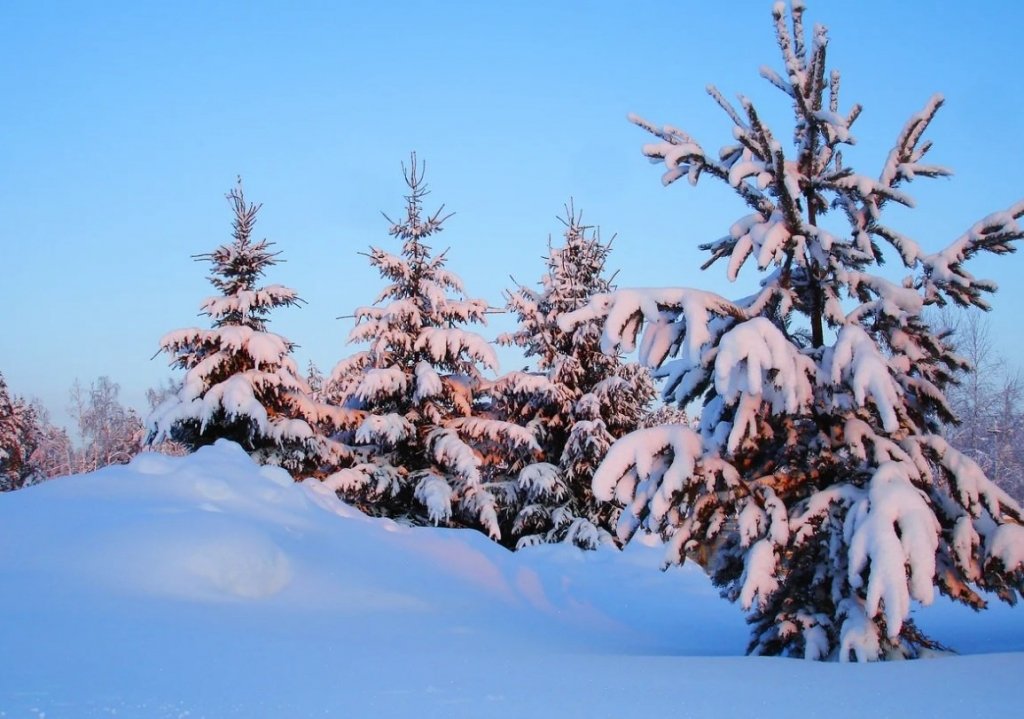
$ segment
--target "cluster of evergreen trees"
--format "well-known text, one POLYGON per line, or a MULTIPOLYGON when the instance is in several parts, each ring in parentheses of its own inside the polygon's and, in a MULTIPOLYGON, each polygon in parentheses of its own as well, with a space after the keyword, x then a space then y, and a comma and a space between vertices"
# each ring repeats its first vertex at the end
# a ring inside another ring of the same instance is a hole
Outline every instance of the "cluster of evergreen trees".
MULTIPOLYGON (((363 349, 339 362, 329 377, 302 378, 291 356, 294 344, 266 327, 271 310, 300 302, 293 289, 259 283, 276 258, 270 243, 252 239, 259 206, 246 202, 240 186, 227 195, 234 213, 234 239, 205 256, 218 294, 202 303, 212 327, 177 330, 160 343, 185 376, 181 387, 156 408, 150 420, 149 442, 175 441, 190 450, 223 437, 239 442, 258 460, 285 466, 297 477, 316 477, 367 512, 415 523, 475 527, 508 546, 567 540, 587 548, 649 530, 666 539, 666 564, 701 561, 724 594, 750 611, 752 652, 848 660, 917 655, 936 644, 910 621, 911 601, 932 602, 935 590, 978 609, 992 596, 1012 602, 1024 593, 1024 510, 947 431, 966 395, 955 388, 969 364, 925 312, 948 305, 983 308, 994 286, 969 274, 964 265, 980 253, 1008 254, 1023 236, 1024 201, 982 219, 939 252, 929 252, 887 222, 888 205, 914 205, 904 186, 917 178, 951 174, 924 159, 932 145, 923 137, 943 101, 936 95, 906 123, 877 176, 858 173, 843 160, 862 107, 840 110, 840 75, 826 68, 827 31, 818 25, 807 40, 800 1, 789 12, 777 2, 772 14, 785 71, 761 70, 794 112, 788 150, 745 96, 737 108, 712 86, 708 92, 732 122, 730 143, 713 155, 679 128, 633 120, 656 138, 642 152, 665 165, 664 183, 710 177, 731 187, 747 209, 722 238, 703 246, 733 280, 751 263, 763 277, 755 291, 735 300, 697 289, 615 290, 604 268, 610 246, 568 205, 563 241, 550 249, 540 285, 515 287, 506 298, 519 326, 499 341, 522 349, 533 369, 488 378, 497 365, 494 347, 471 329, 484 323, 488 305, 465 295, 462 283, 430 245, 448 217, 425 211, 426 185, 414 155, 404 174, 408 187, 403 214, 388 227, 395 247, 370 249, 369 260, 386 283, 375 303, 357 309, 350 340, 363 349), (654 390, 648 371, 621 358, 634 350, 654 372, 669 407, 649 412, 654 390), (698 426, 676 413, 692 403, 701 406, 698 426), (900 277, 878 271, 887 257, 900 265, 900 277)), ((0 459, 16 473, 24 460, 7 444, 0 446, 0 459)), ((0 418, 18 418, 3 393, 0 418)))
POLYGON ((150 416, 149 443, 171 440, 191 450, 223 437, 240 443, 256 460, 286 467, 296 478, 317 477, 367 513, 422 524, 475 527, 508 546, 567 539, 587 548, 611 541, 618 510, 612 503, 596 500, 591 490, 592 475, 613 442, 641 425, 655 395, 649 371, 600 350, 601 325, 599 321, 564 330, 557 320, 612 289, 604 267, 610 247, 568 206, 563 244, 550 247, 540 288, 518 287, 508 294, 508 307, 519 320, 518 329, 499 341, 521 347, 535 369, 488 378, 497 368, 496 349, 472 328, 483 324, 489 307, 484 300, 466 297, 461 279, 446 268, 446 256, 429 245, 447 220, 442 209, 426 212, 424 170, 414 154, 404 174, 408 190, 401 218, 388 221, 396 252, 373 246, 367 256, 386 284, 374 304, 357 309, 350 341, 363 349, 341 360, 328 377, 302 377, 292 357, 293 342, 267 329, 271 310, 300 302, 294 289, 260 282, 277 257, 270 242, 253 239, 253 228, 260 206, 246 201, 240 184, 227 195, 234 215, 232 241, 201 257, 211 264, 210 281, 219 293, 203 302, 202 311, 211 318, 211 327, 178 330, 162 338, 161 347, 185 373, 181 389, 162 402, 150 416))

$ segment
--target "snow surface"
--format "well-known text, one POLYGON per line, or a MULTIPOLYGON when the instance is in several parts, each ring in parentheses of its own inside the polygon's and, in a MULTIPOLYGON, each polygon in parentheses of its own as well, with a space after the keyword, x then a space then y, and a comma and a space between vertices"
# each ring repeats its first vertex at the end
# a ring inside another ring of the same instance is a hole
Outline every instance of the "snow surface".
POLYGON ((5 662, 0 677, 0 717, 432 717, 792 716, 814 706, 834 717, 876 716, 929 717, 1004 714, 1019 703, 1019 678, 1024 670, 1024 610, 997 605, 979 615, 941 600, 914 615, 925 631, 965 652, 964 656, 870 665, 845 665, 743 656, 748 634, 740 609, 723 601, 695 565, 658 572, 664 549, 635 541, 622 553, 610 548, 587 553, 568 546, 537 546, 512 554, 475 531, 406 527, 361 515, 314 482, 296 486, 282 470, 254 465, 238 446, 223 442, 181 459, 145 453, 128 465, 60 479, 0 496, 0 644, 5 662))

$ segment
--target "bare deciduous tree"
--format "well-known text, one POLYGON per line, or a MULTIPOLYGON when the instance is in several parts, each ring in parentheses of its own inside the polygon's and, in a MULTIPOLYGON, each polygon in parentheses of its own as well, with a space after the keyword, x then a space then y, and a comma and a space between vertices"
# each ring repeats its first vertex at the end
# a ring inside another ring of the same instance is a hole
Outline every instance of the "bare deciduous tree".
POLYGON ((140 451, 143 429, 141 419, 134 409, 124 407, 119 400, 120 387, 107 376, 100 376, 86 391, 76 379, 70 393, 70 412, 78 427, 81 445, 77 453, 75 472, 89 472, 111 464, 125 464, 140 451))
POLYGON ((989 322, 976 312, 953 313, 941 312, 935 321, 937 326, 951 330, 957 352, 971 363, 971 369, 961 373, 958 385, 949 392, 950 403, 960 423, 947 425, 947 434, 952 444, 979 464, 993 480, 1018 499, 1024 499, 1024 420, 1021 403, 1024 398, 1024 380, 1019 369, 1010 367, 997 351, 989 322))

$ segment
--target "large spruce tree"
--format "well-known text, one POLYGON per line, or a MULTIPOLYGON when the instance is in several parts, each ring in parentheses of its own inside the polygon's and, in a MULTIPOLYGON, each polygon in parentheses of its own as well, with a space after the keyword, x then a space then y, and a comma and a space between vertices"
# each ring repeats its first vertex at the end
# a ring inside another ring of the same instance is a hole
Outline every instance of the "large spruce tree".
POLYGON ((930 603, 938 591, 978 609, 993 595, 1012 603, 1024 588, 1024 511, 967 456, 955 450, 942 435, 942 423, 953 418, 945 392, 964 363, 922 317, 926 307, 951 303, 987 308, 985 296, 996 287, 967 273, 965 264, 980 253, 1006 254, 1023 235, 1024 201, 975 223, 945 248, 931 253, 886 221, 889 205, 914 206, 904 187, 914 179, 949 175, 949 170, 925 161, 932 144, 922 137, 943 101, 936 95, 906 123, 877 175, 860 174, 847 163, 842 148, 853 144, 852 127, 862 107, 841 108, 839 74, 826 68, 827 31, 819 25, 805 38, 802 2, 793 2, 790 19, 781 1, 772 11, 784 69, 760 71, 793 110, 792 144, 787 148, 747 97, 735 108, 712 86, 708 92, 732 122, 729 144, 712 155, 684 131, 633 119, 656 138, 642 152, 665 163, 664 183, 710 177, 731 187, 748 209, 723 238, 702 246, 711 254, 707 265, 724 260, 731 281, 748 262, 762 273, 760 286, 737 301, 696 289, 624 290, 596 300, 568 323, 606 317, 606 348, 631 350, 645 325, 641 354, 666 379, 665 394, 681 405, 698 400, 702 406, 698 432, 679 425, 645 429, 615 444, 594 480, 595 495, 627 502, 618 530, 624 540, 644 526, 669 538, 667 563, 701 556, 726 595, 752 610, 752 652, 866 660, 915 655, 934 644, 910 620, 912 602, 930 603), (887 257, 902 265, 902 277, 877 270, 887 257))
POLYGON ((402 219, 390 222, 389 234, 401 244, 398 255, 372 247, 368 258, 387 283, 373 306, 357 308, 349 342, 367 345, 365 349, 345 359, 334 368, 326 393, 342 406, 361 414, 359 426, 347 435, 360 457, 325 480, 343 496, 371 514, 393 517, 414 523, 477 527, 496 539, 501 538, 502 493, 508 474, 539 449, 532 435, 522 427, 496 419, 487 398, 481 395, 485 370, 498 367, 492 345, 465 325, 484 323, 488 303, 464 297, 462 279, 445 268, 445 253, 435 254, 426 241, 443 229, 443 206, 431 215, 424 212, 423 201, 428 192, 421 166, 413 153, 409 167, 402 167, 409 190, 402 219))
POLYGON ((597 230, 582 223, 582 213, 576 213, 571 203, 566 206, 564 241, 560 246, 549 246, 545 271, 537 289, 521 285, 508 294, 507 308, 518 318, 517 330, 498 338, 501 343, 520 347, 535 370, 511 373, 497 381, 494 392, 507 416, 533 430, 543 451, 541 461, 523 468, 514 487, 515 510, 512 531, 519 545, 568 540, 588 549, 609 541, 619 510, 612 502, 596 500, 591 489, 593 474, 614 441, 637 428, 655 393, 648 370, 614 355, 604 354, 600 349, 601 323, 597 319, 566 330, 558 326, 559 317, 583 307, 596 295, 609 292, 613 286, 604 269, 611 245, 603 243, 597 230))

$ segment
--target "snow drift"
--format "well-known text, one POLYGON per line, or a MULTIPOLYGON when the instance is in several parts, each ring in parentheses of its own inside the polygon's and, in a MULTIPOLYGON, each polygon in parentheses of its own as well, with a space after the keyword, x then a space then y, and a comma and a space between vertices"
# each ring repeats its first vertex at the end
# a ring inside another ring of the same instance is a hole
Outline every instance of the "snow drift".
POLYGON ((916 618, 941 638, 974 655, 860 668, 742 657, 748 635, 740 610, 723 601, 693 565, 658 573, 663 549, 638 544, 621 553, 611 549, 589 552, 552 544, 511 554, 475 531, 407 528, 359 514, 315 482, 295 486, 283 470, 255 465, 237 445, 221 442, 184 458, 142 454, 130 465, 58 480, 0 496, 0 593, 4 607, 0 636, 6 662, 0 677, 0 717, 147 717, 466 716, 636 715, 664 711, 683 716, 788 715, 793 686, 802 688, 801 704, 812 707, 827 701, 834 715, 939 716, 955 704, 979 713, 1010 707, 1010 687, 1024 668, 1024 611, 998 607, 980 616, 942 602, 916 618))

